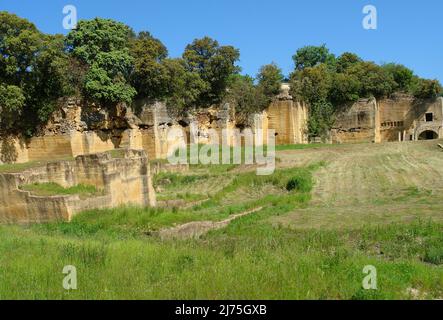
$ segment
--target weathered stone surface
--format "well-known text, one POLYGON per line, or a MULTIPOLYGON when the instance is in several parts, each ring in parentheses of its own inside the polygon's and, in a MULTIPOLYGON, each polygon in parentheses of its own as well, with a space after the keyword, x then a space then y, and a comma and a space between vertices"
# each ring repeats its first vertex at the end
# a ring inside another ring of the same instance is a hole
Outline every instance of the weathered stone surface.
POLYGON ((81 132, 87 130, 87 124, 82 119, 82 103, 81 99, 74 97, 68 97, 59 100, 60 108, 52 114, 47 124, 41 130, 43 135, 63 135, 68 134, 72 131, 77 131, 81 132))
POLYGON ((443 98, 439 98, 426 100, 418 100, 409 95, 403 94, 397 94, 387 99, 381 99, 380 101, 363 99, 360 100, 344 111, 339 113, 332 132, 332 141, 338 143, 361 142, 367 141, 378 142, 416 140, 427 138, 429 133, 436 138, 443 138, 443 98), (426 119, 426 114, 431 114, 430 119, 426 119))
POLYGON ((145 152, 141 150, 127 150, 124 158, 114 159, 107 153, 79 156, 73 161, 63 161, 48 163, 46 166, 27 170, 19 173, 0 174, 0 223, 22 223, 41 222, 55 220, 69 220, 78 212, 89 209, 113 207, 126 204, 131 204, 145 206, 156 206, 155 192, 152 185, 152 179, 148 160, 145 152), (78 195, 42 197, 33 195, 29 192, 20 190, 21 185, 46 182, 54 182, 66 187, 82 184, 93 185, 98 189, 104 191, 104 195, 81 200, 78 195))
POLYGON ((24 163, 29 161, 28 148, 27 150, 26 141, 23 137, 11 136, 5 137, 0 137, 0 164, 5 163, 24 163))
POLYGON ((162 102, 152 102, 145 100, 140 100, 135 103, 134 108, 135 110, 134 115, 136 115, 139 120, 138 124, 141 126, 151 126, 163 124, 173 123, 174 121, 168 113, 168 110, 166 104, 162 102))
POLYGON ((341 111, 337 114, 335 124, 331 131, 331 139, 333 143, 343 143, 366 142, 379 142, 379 133, 377 120, 378 116, 378 110, 377 101, 374 99, 361 99, 350 107, 343 107, 341 111))
MULTIPOLYGON (((21 162, 74 157, 79 155, 99 153, 119 148, 142 149, 146 151, 151 159, 164 159, 178 148, 183 148, 189 143, 209 144, 214 142, 227 144, 233 146, 242 144, 242 140, 233 134, 233 130, 237 128, 234 109, 228 103, 206 109, 196 110, 186 117, 177 118, 170 115, 164 102, 136 101, 132 109, 122 104, 109 109, 74 98, 67 98, 60 101, 61 107, 59 111, 55 112, 46 126, 41 129, 42 134, 27 140, 16 137, 2 137, 0 143, 2 154, 0 162, 21 162), (218 133, 218 141, 214 141, 215 137, 210 134, 213 130, 218 133), (228 130, 224 141, 222 133, 224 129, 228 130)), ((263 132, 263 138, 256 136, 257 142, 266 144, 268 127, 277 131, 277 144, 306 143, 305 129, 307 117, 307 107, 303 104, 292 101, 287 89, 283 88, 280 96, 265 112, 252 116, 250 120, 250 128, 256 134, 260 128, 263 132)))
POLYGON ((274 129, 276 132, 276 145, 287 144, 300 144, 307 143, 306 126, 308 115, 308 107, 303 103, 287 99, 275 100, 267 110, 266 110, 268 118, 268 129, 274 129))

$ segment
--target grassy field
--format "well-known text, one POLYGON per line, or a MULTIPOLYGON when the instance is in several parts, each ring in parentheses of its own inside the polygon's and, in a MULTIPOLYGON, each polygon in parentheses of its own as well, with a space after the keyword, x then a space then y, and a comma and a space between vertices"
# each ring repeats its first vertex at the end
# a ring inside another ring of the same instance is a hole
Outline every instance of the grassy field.
POLYGON ((93 186, 80 184, 67 188, 65 188, 60 185, 56 183, 33 183, 35 184, 24 185, 19 188, 25 191, 29 191, 33 194, 39 196, 44 196, 67 195, 73 195, 78 194, 82 198, 84 198, 100 194, 102 192, 98 190, 93 186))
POLYGON ((250 166, 192 166, 190 171, 183 174, 162 174, 154 177, 159 199, 183 199, 190 205, 185 208, 168 208, 146 209, 130 207, 81 213, 70 223, 59 222, 27 226, 0 226, 0 299, 228 299, 443 299, 443 154, 434 142, 371 144, 308 147, 280 147, 277 153, 278 160, 275 175, 258 177, 250 166), (254 208, 262 210, 234 220, 226 228, 212 231, 198 239, 178 240, 160 240, 156 235, 157 231, 193 221, 219 221, 254 208), (66 291, 62 286, 64 265, 73 265, 77 267, 78 290, 66 291), (376 266, 378 290, 362 289, 363 268, 368 265, 376 266))

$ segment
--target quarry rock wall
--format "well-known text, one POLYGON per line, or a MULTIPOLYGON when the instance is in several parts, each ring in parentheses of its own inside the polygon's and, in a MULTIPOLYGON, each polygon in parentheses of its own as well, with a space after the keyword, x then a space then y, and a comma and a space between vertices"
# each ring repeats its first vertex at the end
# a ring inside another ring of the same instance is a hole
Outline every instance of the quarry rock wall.
POLYGON ((404 95, 400 95, 392 98, 380 101, 380 120, 382 141, 401 141, 426 139, 421 134, 428 131, 435 134, 434 138, 442 138, 443 134, 442 130, 443 124, 443 98, 424 100, 416 100, 404 95))
POLYGON ((361 99, 350 107, 344 106, 337 114, 335 123, 331 131, 331 137, 332 143, 346 143, 369 142, 380 142, 380 138, 377 121, 379 112, 377 102, 375 99, 361 99))
POLYGON ((308 142, 306 132, 306 124, 308 117, 308 108, 304 103, 287 99, 283 100, 275 100, 266 111, 268 120, 268 129, 274 129, 276 133, 276 145, 289 144, 302 144, 308 142))
POLYGON ((377 101, 376 99, 361 99, 352 105, 342 107, 343 111, 338 113, 335 123, 331 132, 331 139, 333 143, 377 142, 404 141, 411 141, 434 138, 443 138, 443 98, 440 97, 435 99, 419 100, 409 95, 403 94, 396 94, 389 98, 377 101))
POLYGON ((4 137, 0 137, 0 164, 7 163, 24 163, 29 161, 29 156, 25 138, 14 136, 6 136, 4 137))
MULTIPOLYGON (((160 102, 138 101, 131 110, 124 106, 117 106, 115 111, 107 112, 93 105, 82 106, 82 101, 74 99, 67 99, 64 106, 54 114, 41 135, 27 139, 15 136, 0 137, 0 163, 19 163, 52 159, 65 159, 117 149, 145 150, 150 159, 165 159, 178 148, 185 148, 189 143, 210 144, 217 138, 220 144, 224 142, 231 146, 238 146, 245 142, 232 131, 250 129, 255 135, 256 144, 266 144, 269 130, 275 130, 275 141, 277 145, 308 143, 306 131, 309 111, 306 104, 293 100, 286 89, 282 91, 264 112, 250 116, 247 127, 236 122, 235 110, 228 104, 196 111, 186 116, 170 116, 166 104, 160 102), (229 132, 223 141, 222 130, 229 132), (213 129, 217 133, 217 137, 210 136, 213 129)), ((362 99, 351 105, 341 107, 330 135, 331 143, 347 143, 401 141, 433 138, 443 138, 443 98, 419 100, 404 94, 397 94, 387 99, 362 99)))
POLYGON ((150 169, 146 154, 142 151, 134 150, 127 150, 124 158, 114 159, 107 153, 79 156, 73 161, 61 161, 49 163, 45 166, 26 170, 19 173, 8 173, 0 174, 0 223, 27 223, 60 220, 70 221, 75 214, 82 211, 92 209, 114 207, 127 204, 145 206, 156 206, 156 198, 152 183, 150 169), (79 184, 92 185, 102 192, 98 195, 82 199, 77 195, 59 196, 36 196, 27 191, 20 190, 20 186, 37 183, 47 183, 53 182, 65 187, 71 187, 79 184))
POLYGON ((34 137, 28 139, 16 136, 0 137, 0 164, 5 163, 19 163, 63 159, 69 159, 81 155, 95 154, 121 148, 143 150, 141 132, 137 129, 128 129, 117 132, 93 131, 87 131, 83 132, 73 131, 69 134, 49 135, 34 137))
POLYGON ((308 109, 305 104, 293 101, 286 90, 262 113, 252 115, 246 127, 237 123, 234 108, 228 103, 201 110, 196 110, 185 116, 171 116, 165 103, 142 100, 138 101, 130 108, 123 104, 116 106, 109 111, 105 108, 74 98, 67 98, 60 101, 61 107, 51 117, 47 125, 39 130, 39 135, 28 139, 16 136, 0 137, 0 163, 19 163, 36 161, 73 158, 79 155, 95 154, 116 149, 125 149, 144 150, 150 159, 165 159, 178 148, 185 148, 189 143, 212 144, 217 139, 219 144, 225 143, 231 146, 239 146, 245 141, 233 131, 249 129, 255 134, 255 144, 267 144, 268 129, 275 130, 276 144, 286 144, 307 143, 306 130, 306 123, 308 116, 308 109), (211 135, 216 132, 217 136, 211 135))

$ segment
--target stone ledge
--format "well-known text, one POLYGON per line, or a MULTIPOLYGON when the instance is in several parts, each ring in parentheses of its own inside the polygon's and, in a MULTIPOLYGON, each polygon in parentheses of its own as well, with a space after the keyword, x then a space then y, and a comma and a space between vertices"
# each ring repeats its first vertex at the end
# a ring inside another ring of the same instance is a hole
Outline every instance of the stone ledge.
POLYGON ((8 173, 0 174, 0 223, 21 223, 44 222, 55 220, 63 220, 70 221, 75 214, 84 210, 106 208, 125 205, 156 206, 156 197, 152 182, 148 159, 145 152, 141 150, 126 150, 124 159, 114 159, 107 153, 79 156, 73 161, 61 161, 48 163, 44 166, 25 170, 19 173, 8 173), (79 184, 88 184, 104 190, 105 195, 82 199, 76 195, 37 196, 28 191, 20 190, 21 185, 36 183, 47 183, 49 182, 57 183, 65 187, 69 187, 79 184))

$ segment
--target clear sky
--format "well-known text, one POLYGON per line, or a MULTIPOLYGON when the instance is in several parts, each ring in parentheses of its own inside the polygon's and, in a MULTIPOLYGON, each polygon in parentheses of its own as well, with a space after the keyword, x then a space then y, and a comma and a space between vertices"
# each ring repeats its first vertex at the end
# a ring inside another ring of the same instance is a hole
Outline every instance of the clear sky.
POLYGON ((71 4, 77 7, 79 19, 89 19, 95 17, 112 18, 126 23, 136 31, 147 30, 160 39, 167 46, 172 57, 177 57, 181 55, 186 45, 196 38, 207 35, 216 39, 222 44, 230 44, 240 49, 241 53, 240 65, 244 73, 255 75, 261 65, 275 61, 283 70, 285 74, 289 74, 293 68, 292 56, 298 48, 307 45, 317 45, 325 43, 335 55, 348 51, 358 53, 362 58, 380 63, 385 62, 395 62, 404 64, 412 69, 420 76, 428 78, 436 78, 443 82, 443 0, 245 0, 43 0, 0 0, 0 10, 5 10, 26 18, 35 23, 41 31, 48 33, 66 33, 62 25, 63 14, 62 10, 65 5, 71 4), (374 5, 378 12, 378 30, 366 30, 362 27, 363 7, 369 4, 374 5))

